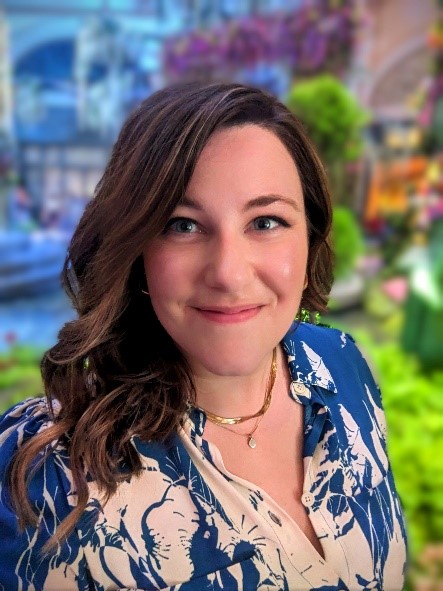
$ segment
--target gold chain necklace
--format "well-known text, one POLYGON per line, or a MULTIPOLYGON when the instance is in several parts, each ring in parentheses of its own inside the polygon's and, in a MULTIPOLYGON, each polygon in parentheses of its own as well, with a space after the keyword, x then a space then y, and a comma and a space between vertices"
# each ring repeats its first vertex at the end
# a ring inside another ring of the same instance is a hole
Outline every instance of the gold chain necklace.
POLYGON ((196 408, 205 413, 208 420, 236 434, 248 437, 248 446, 253 449, 256 447, 256 441, 253 436, 270 405, 272 397, 272 392, 276 377, 277 369, 277 349, 274 347, 270 372, 264 402, 259 411, 251 415, 240 417, 222 417, 198 407, 196 408), (226 427, 226 425, 234 425, 242 423, 253 418, 257 419, 254 427, 251 432, 244 434, 238 433, 226 427))

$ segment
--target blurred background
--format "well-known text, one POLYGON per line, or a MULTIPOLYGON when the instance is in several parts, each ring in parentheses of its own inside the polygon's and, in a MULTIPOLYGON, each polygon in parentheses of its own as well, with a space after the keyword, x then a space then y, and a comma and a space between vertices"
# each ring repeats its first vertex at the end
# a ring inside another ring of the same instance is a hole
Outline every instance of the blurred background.
POLYGON ((58 282, 69 238, 101 175, 115 137, 126 115, 146 96, 172 81, 186 79, 221 79, 242 81, 270 90, 303 120, 325 163, 333 195, 334 211, 333 242, 337 258, 330 310, 320 321, 352 332, 381 385, 388 420, 390 456, 409 526, 411 561, 408 589, 443 590, 443 8, 437 0, 136 0, 4 0, 0 13, 0 413, 18 400, 41 393, 39 363, 43 350, 54 343, 61 325, 75 316, 58 282))

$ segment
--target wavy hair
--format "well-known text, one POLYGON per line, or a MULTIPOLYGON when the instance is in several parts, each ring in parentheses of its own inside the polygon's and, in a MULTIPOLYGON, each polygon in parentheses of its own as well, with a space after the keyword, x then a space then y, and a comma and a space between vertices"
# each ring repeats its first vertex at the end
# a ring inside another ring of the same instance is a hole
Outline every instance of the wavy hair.
POLYGON ((255 124, 274 133, 291 154, 301 179, 309 234, 309 246, 307 270, 308 283, 300 305, 307 310, 325 312, 332 279, 332 258, 329 240, 332 212, 324 169, 301 124, 283 103, 262 90, 236 83, 181 83, 164 88, 147 97, 127 118, 115 143, 103 175, 72 237, 62 273, 62 283, 78 315, 61 329, 57 344, 46 352, 42 361, 42 377, 53 423, 22 446, 14 457, 9 479, 12 501, 22 527, 37 521, 27 495, 26 482, 35 459, 51 452, 57 441, 67 446, 78 505, 60 525, 49 547, 63 540, 70 532, 86 507, 89 497, 87 479, 95 480, 105 501, 116 491, 119 481, 141 472, 141 461, 130 440, 134 434, 144 440, 166 441, 179 426, 186 412, 188 400, 194 397, 193 381, 185 359, 158 321, 149 300, 141 291, 145 286, 142 252, 147 242, 160 234, 184 194, 202 150, 213 133, 221 129, 248 124, 255 124))

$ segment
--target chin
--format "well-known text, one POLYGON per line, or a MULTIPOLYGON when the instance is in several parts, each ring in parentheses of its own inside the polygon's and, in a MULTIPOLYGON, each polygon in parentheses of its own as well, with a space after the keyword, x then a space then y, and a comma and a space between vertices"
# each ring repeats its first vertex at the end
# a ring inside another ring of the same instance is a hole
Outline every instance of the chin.
POLYGON ((272 347, 268 349, 256 350, 250 345, 243 350, 241 347, 234 347, 226 351, 212 349, 210 355, 206 354, 200 355, 195 351, 185 354, 194 370, 198 372, 202 370, 214 375, 228 377, 252 375, 261 365, 265 356, 271 355, 272 347))

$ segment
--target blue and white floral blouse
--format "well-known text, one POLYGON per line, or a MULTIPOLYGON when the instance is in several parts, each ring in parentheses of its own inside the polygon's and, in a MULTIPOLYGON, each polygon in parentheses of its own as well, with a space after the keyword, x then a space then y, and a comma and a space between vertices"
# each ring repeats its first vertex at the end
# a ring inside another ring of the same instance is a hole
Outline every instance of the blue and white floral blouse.
MULTIPOLYGON (((61 444, 45 461, 33 479, 29 489, 41 526, 18 533, 16 516, 9 510, 4 488, 0 513, 0 589, 5 591, 126 590, 234 591, 277 590, 402 590, 406 559, 405 526, 386 452, 386 429, 379 391, 364 360, 350 336, 330 328, 303 324, 292 327, 283 342, 292 379, 289 395, 305 409, 304 469, 305 473, 302 500, 323 549, 323 559, 288 514, 263 489, 226 471, 218 448, 204 439, 205 415, 195 410, 168 447, 134 438, 133 443, 143 461, 143 475, 122 483, 113 498, 104 506, 94 483, 90 484, 90 502, 74 532, 56 552, 48 556, 41 553, 42 547, 76 502, 68 456, 61 444)), ((30 399, 12 408, 0 421, 0 475, 2 480, 15 448, 50 424, 45 399, 30 399)))

